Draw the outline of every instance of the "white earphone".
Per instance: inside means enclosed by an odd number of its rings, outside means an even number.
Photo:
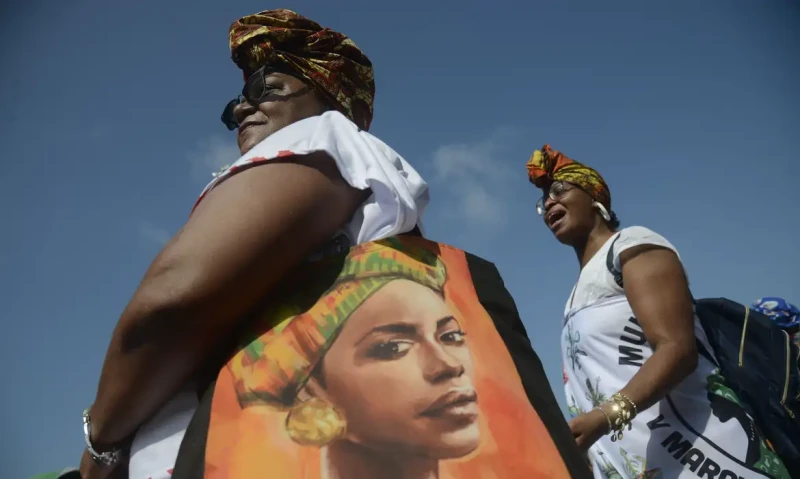
[[[602,218],[607,222],[611,221],[611,216],[605,206],[600,203],[594,200],[593,205],[593,206],[597,208],[600,212]]]

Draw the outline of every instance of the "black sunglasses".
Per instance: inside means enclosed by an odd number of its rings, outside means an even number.
[[[226,127],[231,131],[235,129],[239,126],[238,122],[235,118],[234,113],[234,108],[245,101],[254,106],[264,102],[267,96],[267,90],[265,78],[271,73],[278,72],[281,70],[274,67],[263,66],[248,77],[242,89],[242,93],[228,103],[225,107],[221,116],[221,120]]]

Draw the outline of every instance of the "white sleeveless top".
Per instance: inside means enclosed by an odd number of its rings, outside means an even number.
[[[429,200],[428,185],[414,169],[397,153],[377,138],[358,127],[338,111],[330,111],[323,114],[296,122],[276,132],[261,142],[213,180],[203,191],[197,203],[213,188],[234,174],[276,158],[325,151],[335,162],[344,180],[354,188],[372,190],[370,198],[358,208],[353,217],[341,230],[353,245],[377,240],[408,232],[417,226],[422,230],[422,216]],[[129,479],[166,479],[170,477],[183,436],[198,404],[197,394],[191,384],[177,395],[152,418],[139,429],[134,438],[129,466]]]
[[[606,435],[590,448],[589,455],[595,478],[709,478],[720,479],[778,477],[788,479],[788,474],[776,456],[759,436],[752,420],[740,406],[736,396],[725,384],[712,361],[700,354],[697,369],[660,402],[639,414],[632,423],[632,431],[624,430],[622,440],[613,443]],[[617,285],[607,267],[607,256],[616,235],[605,243],[583,269],[565,309],[561,340],[566,398],[571,417],[590,411],[626,385],[653,352],[634,314],[622,288]],[[675,251],[674,247],[663,237],[643,227],[630,227],[622,230],[613,248],[614,270],[620,271],[619,253],[634,246],[652,244]],[[698,342],[710,354],[711,350],[699,320],[695,316],[695,332]]]

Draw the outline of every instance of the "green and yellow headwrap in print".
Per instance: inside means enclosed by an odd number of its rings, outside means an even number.
[[[313,306],[299,308],[293,304],[269,311],[268,323],[277,325],[253,340],[233,357],[227,365],[233,377],[236,394],[242,407],[259,404],[266,404],[279,408],[287,408],[293,405],[299,392],[304,386],[313,370],[333,343],[347,320],[366,300],[391,281],[399,279],[411,280],[441,293],[446,280],[446,268],[436,254],[424,248],[394,239],[355,246],[348,254],[338,276],[332,285]]]
[[[275,9],[243,17],[232,24],[229,33],[229,44],[234,62],[243,70],[246,78],[265,64],[278,64],[289,68],[314,85],[325,95],[335,108],[364,130],[368,130],[372,119],[375,87],[372,63],[353,41],[343,34],[321,26],[308,18],[286,9]]]
[[[530,182],[544,191],[548,191],[552,183],[558,181],[566,182],[576,185],[586,192],[595,200],[611,211],[611,197],[609,188],[600,174],[592,168],[571,159],[562,153],[553,149],[547,144],[541,149],[534,152],[526,165]]]

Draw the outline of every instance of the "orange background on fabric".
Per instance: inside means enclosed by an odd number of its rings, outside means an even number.
[[[445,245],[439,245],[448,272],[445,293],[447,303],[456,313],[466,332],[475,367],[475,387],[479,394],[481,417],[481,444],[474,452],[464,458],[440,461],[440,479],[484,479],[488,478],[520,479],[569,477],[566,467],[548,432],[528,400],[512,359],[488,314],[480,304],[476,295],[464,252]],[[213,400],[206,452],[206,478],[263,478],[265,473],[270,477],[292,479],[320,479],[320,449],[313,447],[304,447],[292,442],[284,428],[286,414],[267,407],[249,407],[242,410],[237,401],[228,369],[223,368],[218,378]]]

